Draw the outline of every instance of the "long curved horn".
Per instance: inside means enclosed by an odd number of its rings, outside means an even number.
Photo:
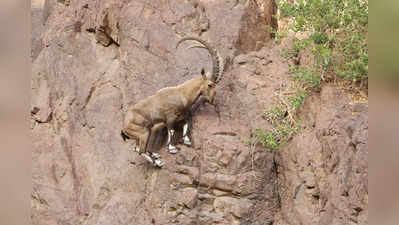
[[[221,68],[221,63],[220,65],[221,58],[218,52],[213,48],[205,41],[195,37],[187,37],[180,39],[176,45],[176,48],[183,42],[188,40],[192,40],[197,41],[203,45],[208,51],[211,57],[212,63],[212,69],[211,80],[216,83],[217,82],[219,81],[220,73],[223,72],[223,68]]]

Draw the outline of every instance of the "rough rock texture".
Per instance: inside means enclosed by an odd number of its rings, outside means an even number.
[[[325,86],[319,95],[313,96],[307,100],[307,104],[302,112],[305,129],[287,146],[281,150],[278,162],[279,190],[281,201],[281,219],[277,224],[335,225],[344,224],[368,224],[368,143],[368,108],[365,104],[351,102],[347,94],[331,86]]]
[[[269,33],[265,26],[276,24],[270,15],[276,10],[273,1],[184,1],[96,0],[46,0],[41,18],[45,26],[42,40],[34,41],[44,48],[35,55],[32,71],[31,127],[34,147],[33,153],[32,225],[61,224],[110,225],[115,224],[260,224],[367,224],[367,107],[352,105],[346,95],[333,87],[323,88],[322,92],[309,99],[302,113],[305,123],[304,132],[278,153],[273,153],[261,148],[251,149],[244,144],[254,128],[266,128],[270,125],[259,115],[274,103],[274,92],[285,89],[290,83],[287,63],[280,58],[278,47],[269,42]],[[226,71],[217,89],[216,101],[218,108],[207,105],[200,107],[193,117],[193,148],[182,147],[181,152],[172,156],[156,144],[150,147],[157,149],[166,163],[163,169],[156,169],[135,153],[130,145],[122,141],[120,134],[123,116],[128,106],[166,86],[175,85],[198,75],[201,68],[210,69],[209,57],[203,49],[187,49],[189,42],[175,50],[177,39],[187,35],[199,36],[216,46],[226,59]],[[162,143],[166,137],[164,131],[155,136],[154,142]]]
[[[46,25],[42,41],[44,48],[34,61],[32,81],[32,133],[34,146],[33,159],[32,224],[238,224],[258,199],[269,198],[271,203],[278,199],[274,187],[273,154],[260,150],[253,152],[243,143],[258,124],[249,120],[262,112],[269,101],[266,97],[256,96],[256,92],[273,93],[274,86],[266,84],[259,70],[253,78],[254,66],[233,65],[232,58],[238,54],[260,49],[270,37],[265,25],[271,18],[269,11],[263,11],[272,2],[238,1],[190,1],[185,3],[173,1],[60,1],[50,0],[45,3],[43,19]],[[129,144],[123,142],[120,133],[123,115],[128,105],[154,93],[160,88],[177,84],[196,76],[202,67],[210,69],[210,60],[203,49],[185,50],[189,43],[176,50],[175,45],[179,38],[187,35],[199,35],[217,47],[232,70],[224,74],[217,94],[218,110],[208,105],[201,107],[194,118],[193,138],[194,144],[193,148],[182,147],[182,151],[176,155],[169,155],[163,148],[160,152],[166,164],[163,169],[155,169],[134,152]],[[285,65],[279,74],[283,76],[288,69]],[[281,68],[281,62],[276,62],[274,67]],[[279,53],[274,49],[275,57]]]
[[[42,34],[45,28],[43,22],[42,18],[43,12],[43,2],[40,0],[35,0],[31,2],[31,26],[32,30],[31,35],[32,35],[31,42],[31,56],[32,62],[37,57],[43,47],[42,38]]]

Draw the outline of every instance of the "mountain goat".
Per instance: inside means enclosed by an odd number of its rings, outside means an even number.
[[[147,151],[149,137],[162,128],[167,127],[168,133],[168,151],[173,154],[178,152],[178,148],[172,144],[172,138],[174,134],[174,126],[176,122],[182,121],[189,112],[193,104],[196,103],[200,96],[203,96],[206,101],[212,104],[215,94],[215,87],[223,70],[222,60],[218,52],[206,42],[198,38],[192,37],[184,37],[177,43],[176,48],[183,42],[189,40],[193,40],[202,44],[201,48],[207,49],[211,57],[212,63],[212,72],[208,77],[205,73],[204,69],[201,70],[201,76],[194,78],[174,87],[168,87],[161,89],[155,94],[144,99],[129,107],[124,120],[121,135],[124,141],[131,138],[136,141],[136,145],[135,150],[141,155],[154,165],[161,168],[164,164],[160,159],[160,154]],[[183,143],[191,147],[191,141],[187,134],[188,126],[187,122],[183,127]]]

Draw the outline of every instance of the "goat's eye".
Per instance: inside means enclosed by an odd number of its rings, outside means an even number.
[[[211,88],[214,86],[212,84],[208,84],[208,87]]]

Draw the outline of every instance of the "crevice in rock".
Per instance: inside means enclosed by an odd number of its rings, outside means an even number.
[[[78,175],[77,170],[75,159],[73,153],[73,149],[72,145],[70,145],[65,137],[61,137],[61,145],[67,158],[67,159],[71,166],[71,172],[73,179],[73,187],[74,199],[76,206],[76,211],[78,215],[83,215],[82,212],[79,202],[79,198],[81,191],[81,184],[80,179]]]
[[[274,174],[275,178],[275,182],[273,186],[275,194],[276,194],[277,202],[276,208],[277,207],[280,211],[281,207],[281,195],[282,191],[281,188],[282,182],[281,184],[280,180],[279,163],[277,158],[280,153],[276,152],[273,155],[273,165],[272,170]]]
[[[58,0],[56,1],[66,6],[69,6],[70,5],[70,1],[72,0]]]
[[[53,112],[51,111],[48,115],[45,120],[42,120],[38,118],[36,118],[36,114],[40,111],[40,108],[36,107],[34,107],[31,111],[31,119],[32,119],[36,122],[40,124],[51,123],[51,122],[53,118]]]
[[[91,88],[90,89],[89,94],[88,94],[82,107],[81,106],[81,111],[85,110],[93,95],[93,94],[97,89],[98,88],[108,83],[110,83],[112,82],[108,80],[100,82],[101,78],[99,79],[95,82],[93,83]]]
[[[36,201],[40,204],[44,205],[48,207],[49,205],[47,201],[43,198],[41,197],[39,192],[37,191],[35,187],[34,186],[31,194],[31,199],[35,200]]]
[[[109,28],[105,26],[101,26],[95,30],[95,37],[98,43],[99,43],[105,47],[107,47],[111,45],[111,44],[115,44],[116,46],[120,47],[120,44],[110,36],[107,32],[107,31]],[[91,30],[89,27],[90,30],[89,33]]]
[[[215,132],[211,134],[213,135],[228,136],[237,136],[237,133],[233,132],[225,131],[221,131],[219,132]]]

